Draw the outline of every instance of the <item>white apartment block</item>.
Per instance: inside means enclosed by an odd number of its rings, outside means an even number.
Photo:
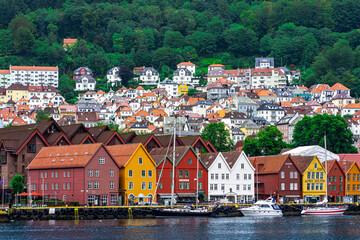
[[[59,78],[58,67],[54,67],[32,66],[10,66],[10,85],[17,83],[27,86],[52,86],[56,88],[58,87],[58,80]]]
[[[282,88],[286,86],[286,81],[287,79],[284,73],[278,68],[272,68],[268,69],[267,68],[263,69],[252,69],[251,72],[251,87],[254,88],[261,88],[265,89],[274,88]]]

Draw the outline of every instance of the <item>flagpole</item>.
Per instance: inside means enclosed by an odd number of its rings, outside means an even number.
[[[2,188],[3,191],[2,192],[2,208],[4,208],[4,179],[2,179],[3,190]]]

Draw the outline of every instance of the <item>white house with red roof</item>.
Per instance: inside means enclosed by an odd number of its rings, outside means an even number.
[[[360,109],[360,103],[351,103],[353,104],[348,104],[342,109],[341,110],[341,116],[348,115],[352,115],[359,111]]]

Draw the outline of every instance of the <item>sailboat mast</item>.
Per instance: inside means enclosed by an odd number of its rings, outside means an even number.
[[[325,199],[328,200],[327,198],[328,194],[328,190],[327,185],[328,185],[327,180],[328,182],[327,173],[328,169],[327,168],[327,149],[326,151],[327,147],[326,138],[326,132],[324,135],[324,139],[325,155],[325,182],[326,194]]]
[[[174,131],[173,135],[174,133],[173,140],[173,155],[172,178],[171,195],[171,208],[173,208],[174,194],[175,183],[174,179],[175,175],[175,159],[176,161],[175,154],[176,138],[176,118],[175,116],[174,123]]]

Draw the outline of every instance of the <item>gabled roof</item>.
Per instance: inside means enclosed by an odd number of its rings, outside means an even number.
[[[338,161],[339,164],[342,170],[345,174],[350,171],[353,166],[356,165],[354,166],[358,168],[359,169],[360,169],[356,161],[351,161],[348,160],[344,161]]]
[[[125,144],[125,142],[118,133],[118,132],[114,130],[112,131],[106,131],[102,132],[100,136],[95,140],[100,143],[104,143],[107,146],[112,139],[114,138],[118,138],[121,143],[124,144]]]
[[[73,138],[75,134],[80,133],[86,133],[88,132],[84,125],[80,123],[81,124],[77,124],[61,126],[61,128],[68,138],[71,139]]]
[[[110,146],[106,146],[111,155],[117,163],[121,168],[126,166],[129,162],[129,161],[134,155],[137,150],[137,149],[142,148],[146,154],[156,167],[156,164],[141,143],[136,143],[136,144],[116,145]]]
[[[290,155],[276,155],[272,156],[267,156],[253,157],[249,159],[253,160],[258,161],[259,165],[259,170],[260,168],[259,174],[274,174],[279,173],[282,167],[287,159],[290,158]]]
[[[169,145],[173,146],[173,135],[159,135],[161,136],[156,136],[156,137],[163,147],[167,147]],[[175,145],[184,146],[184,144],[180,138],[176,135],[176,140],[177,144]]]
[[[190,146],[177,146],[175,149],[175,166],[177,166],[183,158],[188,151],[192,151],[196,157],[196,153],[194,149]],[[168,147],[170,148],[155,148],[151,150],[150,155],[153,156],[160,156],[158,155],[165,157],[167,153],[168,158],[172,163],[173,161],[173,147]],[[200,163],[206,168],[207,168],[201,159],[199,159],[199,163]]]
[[[211,166],[220,153],[218,152],[210,152],[212,153],[207,153],[201,154],[200,158],[201,158],[204,163],[204,165],[205,165],[207,169]]]
[[[94,144],[76,145],[59,146],[47,147],[41,149],[41,150],[31,163],[29,164],[28,169],[40,169],[63,168],[74,168],[85,167],[93,157],[100,148],[104,148],[103,144],[97,143]]]
[[[105,131],[107,131],[111,129],[106,125],[102,126],[100,126],[92,127],[88,128],[88,131],[94,139],[97,139],[99,135],[100,135]]]
[[[196,145],[198,141],[200,141],[207,151],[208,152],[213,152],[209,147],[205,141],[200,137],[202,136],[183,136],[185,137],[180,137],[181,141],[185,144],[183,145],[189,145],[193,147],[195,147],[195,145]]]
[[[314,160],[315,156],[292,156],[293,161],[301,173],[302,174],[304,173],[313,160]]]
[[[13,152],[13,153],[18,154],[35,135],[37,135],[44,143],[44,145],[49,146],[49,144],[46,140],[41,134],[38,129],[17,130],[17,128],[14,128],[13,131],[4,132],[0,133],[0,138],[2,141],[6,149]]]
[[[351,90],[340,83],[337,83],[333,85],[330,89],[333,91],[340,90],[344,91],[345,90],[349,91]]]
[[[153,134],[148,134],[144,135],[138,135],[134,137],[131,141],[133,143],[142,143],[146,148],[148,144],[151,140],[153,140],[157,143],[158,147],[164,147],[161,144]]]

